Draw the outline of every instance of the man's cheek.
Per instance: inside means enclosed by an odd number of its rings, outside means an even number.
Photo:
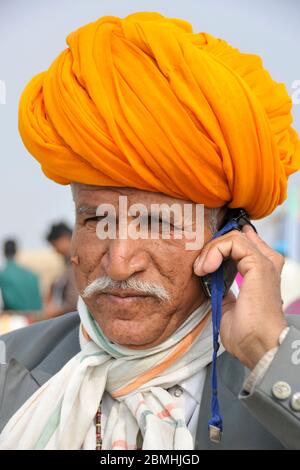
[[[97,270],[99,271],[97,274],[99,277],[100,273],[100,267],[101,256],[99,256],[99,254],[87,251],[83,249],[79,249],[78,252],[78,264],[75,269],[85,275],[89,277],[92,277],[94,271]]]
[[[77,266],[73,268],[75,283],[77,289],[79,293],[80,294],[81,294],[88,283],[87,277],[88,277],[86,273],[82,272],[81,268]]]
[[[77,262],[73,264],[74,271],[75,275],[80,273],[88,277],[88,281],[98,276],[102,275],[101,270],[101,260],[103,256],[104,252],[99,243],[94,245],[86,240],[84,241],[80,240],[76,247],[75,246],[72,253],[72,257],[76,257]]]

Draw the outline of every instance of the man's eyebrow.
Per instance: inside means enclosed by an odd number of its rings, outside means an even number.
[[[76,207],[76,213],[80,215],[83,214],[96,214],[96,209],[97,211],[98,206],[81,205],[81,206]]]

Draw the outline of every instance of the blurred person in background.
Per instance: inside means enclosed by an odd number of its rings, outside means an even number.
[[[2,300],[2,307],[4,311],[21,311],[25,313],[41,311],[42,307],[42,301],[39,284],[38,276],[28,269],[26,269],[17,263],[15,258],[18,250],[16,241],[12,239],[4,241],[3,250],[6,261],[6,264],[4,268],[0,273],[0,288]]]
[[[63,272],[54,282],[51,287],[49,294],[46,299],[45,306],[42,316],[43,319],[59,316],[75,310],[78,297],[74,281],[70,259],[70,249],[72,234],[71,228],[63,222],[61,222],[52,225],[46,237],[47,241],[51,244],[57,253],[63,257],[65,264],[65,268]]]

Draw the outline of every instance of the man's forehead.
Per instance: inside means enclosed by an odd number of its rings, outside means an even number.
[[[176,203],[181,205],[186,204],[195,204],[191,201],[172,197],[162,193],[147,191],[134,188],[124,187],[95,186],[76,183],[74,186],[76,195],[75,200],[77,208],[84,207],[85,209],[94,208],[103,203],[109,203],[118,205],[120,196],[126,196],[129,204],[142,203],[146,205],[151,204],[160,204],[164,203],[170,205]]]
[[[100,186],[92,185],[77,183],[73,183],[73,187],[74,187],[77,194],[82,194],[80,193],[88,194],[90,193],[91,195],[99,193],[100,196],[108,194],[114,196],[118,197],[120,195],[133,195],[139,197],[143,197],[164,198],[175,199],[170,196],[165,195],[165,194],[154,191],[148,191],[140,189],[130,187],[104,186]]]

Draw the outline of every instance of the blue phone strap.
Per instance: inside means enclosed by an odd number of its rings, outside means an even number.
[[[217,354],[220,346],[219,341],[220,327],[222,307],[224,280],[223,264],[221,264],[219,268],[211,275],[211,293],[212,315],[213,337],[213,353],[212,364],[211,387],[211,418],[208,423],[210,440],[219,443],[221,439],[221,435],[223,430],[223,420],[219,410],[217,375]],[[221,229],[213,235],[212,239],[215,239],[235,229],[239,229],[239,225],[237,221],[231,220]]]

